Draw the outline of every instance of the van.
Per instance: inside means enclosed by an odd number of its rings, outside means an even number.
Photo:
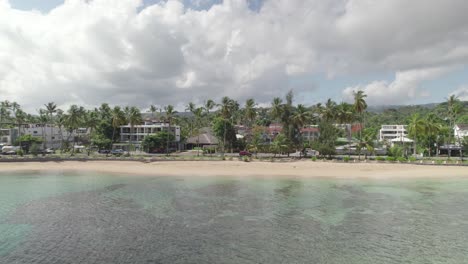
[[[3,148],[2,146],[1,152],[2,154],[7,155],[12,154],[16,154],[17,151],[20,150],[20,147],[16,146],[4,146]]]

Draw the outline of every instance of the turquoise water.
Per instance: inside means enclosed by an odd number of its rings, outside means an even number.
[[[32,172],[12,174],[0,174],[0,263],[360,263],[468,263],[468,179],[394,180],[335,179],[257,178],[175,177],[148,177],[65,172]]]

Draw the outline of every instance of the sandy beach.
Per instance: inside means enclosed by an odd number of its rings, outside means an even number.
[[[427,166],[399,164],[359,163],[361,164],[304,161],[290,162],[253,162],[229,161],[166,161],[146,163],[131,161],[88,161],[84,162],[74,161],[66,161],[62,162],[34,162],[0,163],[0,172],[30,171],[43,170],[83,171],[105,173],[115,173],[132,175],[177,176],[224,176],[247,177],[251,176],[272,177],[290,176],[297,177],[327,177],[350,178],[431,178],[454,177],[468,177],[468,167],[444,166]]]

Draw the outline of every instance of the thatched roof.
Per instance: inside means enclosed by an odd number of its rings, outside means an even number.
[[[210,133],[202,133],[202,134],[188,138],[186,142],[186,143],[191,144],[211,145],[218,145],[219,142],[217,138]]]

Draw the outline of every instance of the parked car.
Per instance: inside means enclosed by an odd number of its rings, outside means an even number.
[[[122,149],[115,149],[110,152],[112,155],[119,155],[124,154],[124,150]]]
[[[48,148],[43,152],[46,154],[54,154],[55,152],[56,151],[52,148]]]
[[[239,154],[239,156],[250,156],[248,157],[252,156],[252,153],[251,153],[247,151],[240,151]]]
[[[1,150],[1,153],[4,155],[15,155],[18,150],[20,150],[20,147],[14,146],[3,146]]]
[[[98,151],[98,153],[103,154],[109,154],[112,152],[110,150],[106,149],[102,149]]]

